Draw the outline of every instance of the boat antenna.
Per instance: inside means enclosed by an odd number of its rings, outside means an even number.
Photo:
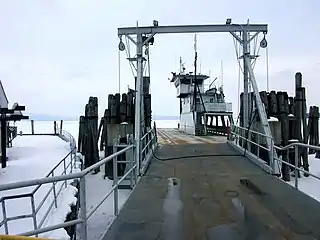
[[[221,85],[223,88],[223,60],[221,60]]]

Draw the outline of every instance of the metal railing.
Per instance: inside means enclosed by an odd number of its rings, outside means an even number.
[[[136,147],[133,145],[129,145],[123,149],[101,160],[95,164],[79,172],[74,172],[67,175],[54,176],[50,176],[43,178],[0,185],[0,191],[10,190],[15,189],[46,184],[51,184],[55,185],[60,182],[65,182],[69,180],[79,180],[79,186],[80,192],[79,196],[80,204],[80,210],[79,215],[76,219],[62,223],[36,229],[28,232],[21,233],[18,235],[27,236],[32,236],[51,231],[56,229],[69,227],[74,225],[81,224],[80,231],[80,238],[84,240],[88,239],[87,228],[87,221],[113,192],[114,217],[119,214],[118,191],[119,186],[133,171],[135,176],[133,180],[135,186],[139,178],[137,166],[137,162],[135,158],[135,153],[131,158],[131,166],[123,176],[119,180],[118,175],[118,164],[117,157]],[[105,164],[113,160],[113,186],[97,205],[87,212],[86,199],[86,176],[91,172]],[[148,142],[149,147],[143,146],[144,151],[152,150],[156,144],[156,128],[152,128],[141,140],[144,140],[148,134],[149,135],[153,136]]]
[[[294,169],[294,184],[296,189],[299,189],[299,180],[300,172],[312,177],[320,181],[320,177],[310,172],[300,168],[300,166],[301,148],[313,149],[320,152],[320,147],[302,143],[295,142],[283,147],[281,147],[274,145],[273,138],[262,133],[237,126],[231,126],[230,138],[232,142],[243,150],[246,148],[248,154],[254,155],[255,159],[259,159],[260,149],[267,151],[272,151],[276,150],[280,153],[287,150],[287,155],[289,160],[289,150],[294,150],[294,165],[274,155],[270,165],[273,164],[271,171],[268,173],[274,173],[273,170],[277,161],[277,167],[281,169],[281,164],[285,164]],[[263,143],[263,138],[269,138],[267,137],[271,138],[271,145],[268,149]],[[253,154],[248,150],[251,150],[251,144],[257,147],[257,151]],[[254,140],[250,138],[254,135]],[[264,165],[268,164],[264,160]],[[243,141],[240,144],[240,138]],[[257,164],[261,167],[263,165]]]
[[[307,144],[301,143],[296,142],[283,147],[279,147],[275,146],[276,149],[280,151],[284,151],[288,151],[293,148],[294,148],[294,165],[289,163],[290,162],[284,161],[285,160],[278,158],[276,158],[274,159],[282,164],[285,164],[294,169],[295,184],[295,188],[298,189],[299,189],[298,183],[300,172],[301,172],[318,180],[320,180],[320,177],[310,172],[300,168],[299,164],[300,160],[300,156],[299,151],[300,153],[300,148],[314,149],[315,150],[320,151],[320,147]],[[287,152],[288,156],[289,156],[288,152]]]
[[[63,187],[67,188],[67,182],[65,181],[64,183],[57,186],[54,182],[51,187],[47,190],[43,197],[40,201],[36,207],[35,196],[43,184],[40,184],[29,193],[20,194],[12,195],[5,196],[0,198],[0,204],[2,208],[2,214],[3,218],[0,223],[0,227],[4,226],[5,234],[9,234],[8,222],[11,221],[28,218],[32,218],[34,230],[38,229],[42,227],[50,212],[53,206],[57,207],[57,198],[63,189]],[[30,214],[25,214],[11,217],[7,217],[7,211],[6,207],[9,200],[16,200],[23,198],[30,198],[31,212]],[[73,149],[46,175],[46,178],[53,177],[57,175],[66,175],[73,172],[73,169],[75,165],[74,161],[75,159],[73,156]],[[37,216],[40,211],[44,211],[43,217],[39,220]],[[45,211],[43,208],[46,203],[49,205]],[[53,198],[51,202],[47,203],[50,196]],[[62,172],[58,174],[56,172],[62,169],[63,168]]]
[[[63,189],[63,187],[67,188],[67,181],[63,182],[65,183],[59,185],[53,184],[46,192],[37,207],[36,205],[35,196],[39,191],[42,186],[41,184],[34,188],[31,193],[18,194],[5,196],[0,198],[0,203],[2,211],[2,220],[0,223],[0,228],[4,225],[5,234],[8,234],[9,232],[8,222],[27,218],[32,218],[34,230],[41,228],[45,222],[53,206],[57,207],[57,199]],[[75,160],[76,148],[75,141],[72,135],[68,132],[64,130],[57,128],[59,131],[59,137],[65,141],[70,143],[70,152],[62,159],[56,165],[45,177],[53,177],[57,175],[66,175],[73,172],[73,170],[75,167]],[[18,215],[18,216],[7,217],[7,201],[12,200],[22,199],[23,198],[30,198],[31,213],[29,214]],[[41,211],[45,211],[41,219],[38,219],[37,216]],[[47,202],[50,197],[54,197],[49,203]],[[61,170],[63,167],[63,171],[57,173],[57,171]],[[47,203],[48,206],[45,210],[44,208]]]
[[[229,138],[232,143],[239,149],[244,152],[245,152],[247,157],[263,169],[269,173],[274,174],[276,173],[276,166],[278,171],[278,166],[275,165],[274,156],[274,142],[272,136],[268,136],[262,133],[253,130],[238,126],[232,124]],[[268,163],[260,158],[260,154],[261,150],[263,150],[270,154],[271,157]],[[271,144],[268,148],[266,143],[268,137],[271,141]],[[251,151],[254,146],[255,151]]]
[[[61,139],[65,141],[70,143],[70,148],[71,150],[75,150],[76,152],[76,141],[73,136],[72,134],[65,130],[58,127],[60,126],[56,125],[56,127],[55,131]]]

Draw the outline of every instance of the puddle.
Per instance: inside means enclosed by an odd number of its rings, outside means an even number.
[[[181,185],[180,179],[174,178],[168,178],[168,189],[167,194],[164,200],[163,206],[163,210],[164,218],[162,230],[163,239],[168,240],[183,240],[182,233],[182,212],[183,206],[182,202],[180,198],[180,183]]]

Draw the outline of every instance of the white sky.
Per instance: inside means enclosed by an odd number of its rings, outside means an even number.
[[[118,92],[118,45],[117,28],[135,26],[138,19],[140,25],[151,25],[154,19],[158,20],[160,25],[193,24],[224,24],[227,17],[231,17],[234,23],[245,23],[249,17],[251,23],[267,23],[269,28],[267,37],[269,49],[269,65],[270,87],[279,90],[288,90],[292,95],[294,87],[294,72],[302,71],[304,83],[307,88],[308,104],[320,105],[319,91],[320,71],[320,48],[319,43],[320,33],[320,2],[316,0],[244,1],[231,0],[227,1],[199,0],[195,1],[167,0],[158,1],[88,0],[63,0],[59,1],[25,0],[0,0],[0,76],[10,102],[18,101],[22,105],[26,105],[28,113],[73,116],[82,115],[89,96],[98,96],[101,114],[107,105],[108,94]],[[175,88],[168,81],[172,71],[178,71],[180,55],[184,60],[188,70],[193,71],[193,34],[183,35],[155,35],[155,45],[151,47],[151,84],[153,113],[157,115],[179,115],[179,105],[175,95]],[[228,100],[233,102],[234,110],[237,112],[238,68],[231,34],[216,34],[198,34],[198,58],[201,63],[201,72],[208,74],[210,69],[212,77],[220,76],[220,63],[223,59],[225,93]],[[126,91],[127,85],[133,86],[134,80],[125,53],[121,51],[121,91]],[[261,50],[255,71],[260,90],[264,90],[266,86],[265,51]]]

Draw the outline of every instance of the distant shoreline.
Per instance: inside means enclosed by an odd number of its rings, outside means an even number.
[[[56,116],[36,115],[31,115],[29,118],[29,120],[40,121],[61,121],[59,120],[68,121],[79,121],[79,118],[71,117]],[[152,120],[179,120],[179,116],[162,116],[156,115],[152,117]],[[27,119],[26,121],[28,121]]]

